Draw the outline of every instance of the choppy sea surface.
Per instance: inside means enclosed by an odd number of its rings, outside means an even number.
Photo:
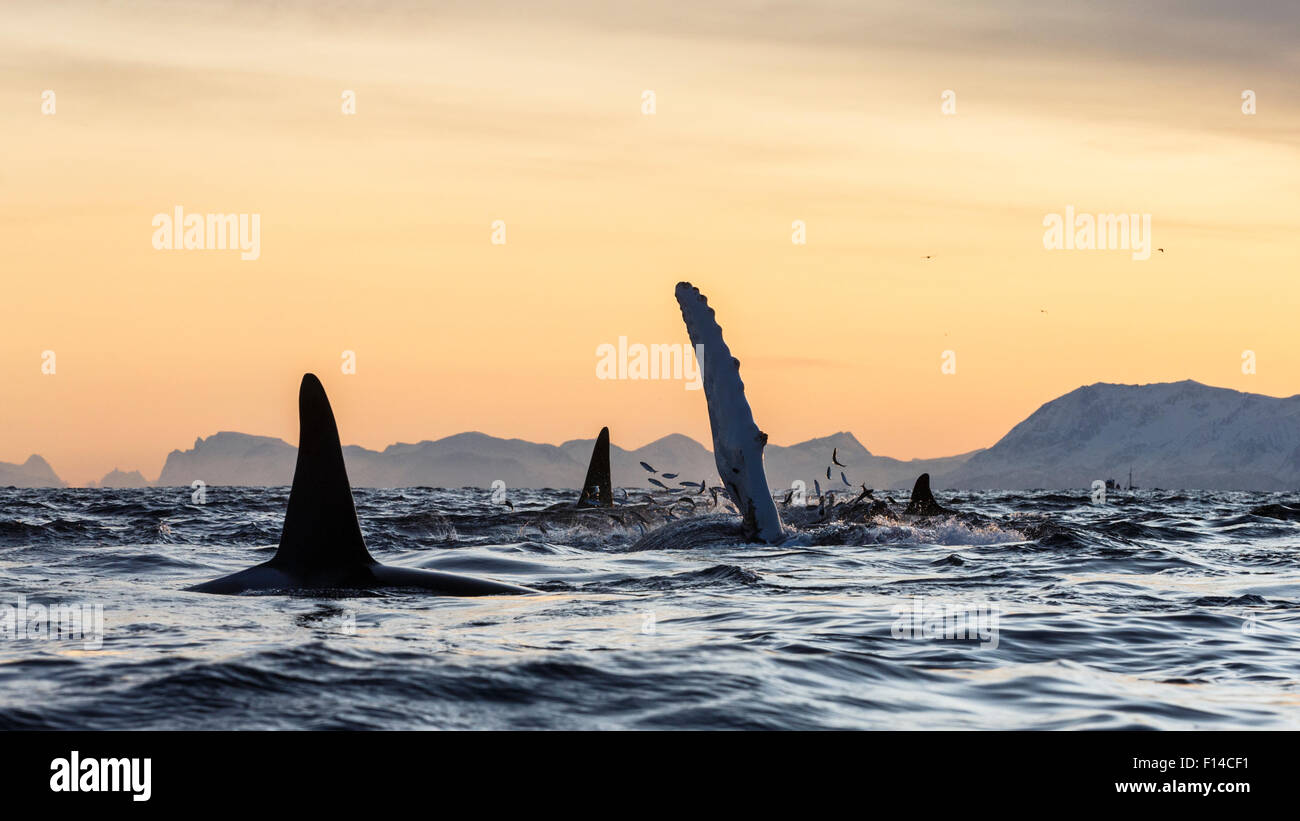
[[[184,587],[267,560],[275,552],[288,488],[208,488],[205,505],[193,503],[190,488],[0,490],[0,729],[688,728],[693,729],[1156,729],[1300,728],[1300,498],[1295,494],[1135,491],[1094,506],[1086,492],[938,492],[940,501],[964,514],[921,520],[901,518],[807,526],[781,547],[729,544],[694,549],[630,551],[648,525],[609,519],[555,521],[535,510],[573,498],[573,491],[512,491],[513,513],[479,490],[402,489],[354,491],[371,554],[388,563],[492,577],[541,590],[537,596],[460,599],[397,591],[359,597],[219,596],[185,592]],[[102,637],[42,634],[39,617],[50,604],[102,609]]]

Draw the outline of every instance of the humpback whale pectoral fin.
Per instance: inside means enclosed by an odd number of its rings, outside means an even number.
[[[303,579],[346,581],[369,575],[369,568],[376,563],[367,550],[357,517],[334,416],[323,386],[317,377],[310,373],[303,376],[299,396],[300,435],[294,477],[278,550],[269,565]]]
[[[755,507],[752,501],[745,498],[738,487],[734,482],[728,481],[724,483],[728,494],[742,515],[742,533],[746,541],[752,541],[756,539],[759,529]]]
[[[765,477],[762,455],[768,437],[755,424],[739,371],[740,362],[732,355],[725,341],[715,313],[699,290],[688,282],[678,282],[675,293],[693,348],[704,353],[700,365],[714,448],[715,461],[725,488],[742,513],[752,512],[755,539],[773,544],[784,537],[782,524]]]
[[[746,541],[753,541],[757,539],[759,531],[755,507],[752,501],[747,504],[744,513],[742,523],[742,533]]]

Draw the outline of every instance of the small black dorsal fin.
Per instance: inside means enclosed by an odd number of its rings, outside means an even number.
[[[581,494],[578,502],[578,506],[613,506],[610,461],[610,439],[608,427],[604,427],[596,440]]]
[[[926,516],[946,512],[935,499],[930,488],[930,477],[928,473],[923,473],[916,480],[908,503],[904,512],[908,514],[914,514]]]
[[[295,472],[278,551],[270,564],[301,575],[357,568],[375,563],[367,550],[357,517],[334,416],[322,384],[314,374],[303,375],[299,397],[300,434]]]

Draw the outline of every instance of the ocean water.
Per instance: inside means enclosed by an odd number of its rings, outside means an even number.
[[[781,547],[729,544],[680,550],[630,551],[648,524],[635,517],[558,517],[535,510],[572,498],[572,491],[513,491],[514,513],[493,504],[487,490],[356,490],[357,509],[372,553],[382,562],[494,577],[536,588],[541,596],[470,599],[436,598],[401,591],[346,598],[203,595],[181,588],[261,562],[274,554],[288,488],[208,488],[206,504],[193,504],[189,488],[0,490],[0,619],[27,619],[27,636],[0,636],[0,729],[424,728],[959,729],[1300,728],[1300,500],[1293,494],[1136,491],[1093,506],[1085,492],[939,492],[940,501],[963,514],[918,521],[903,518],[808,524]],[[30,621],[51,603],[102,611],[102,635],[46,636]],[[680,504],[672,517],[696,515]]]

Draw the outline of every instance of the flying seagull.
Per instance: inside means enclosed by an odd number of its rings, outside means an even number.
[[[837,455],[837,448],[833,448],[833,455],[832,460],[833,464],[838,465],[836,466],[846,467],[846,465],[842,463],[838,462]]]
[[[657,472],[653,467],[646,462],[642,461],[641,460],[640,465],[647,471],[653,473]]]

